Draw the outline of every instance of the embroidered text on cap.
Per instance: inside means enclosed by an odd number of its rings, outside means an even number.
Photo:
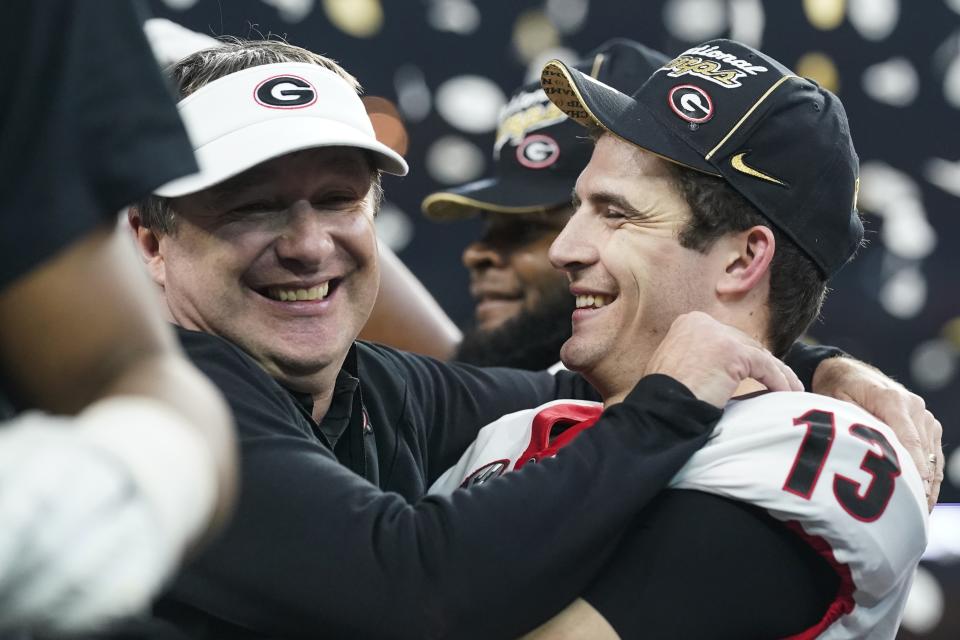
[[[501,109],[494,147],[494,157],[498,159],[502,147],[508,142],[514,145],[519,145],[523,140],[525,135],[533,131],[564,122],[568,117],[548,99],[541,88],[535,91],[520,93],[514,97]]]
[[[706,47],[702,46],[689,49],[675,59],[667,63],[662,69],[671,71],[667,74],[672,77],[680,77],[686,74],[693,75],[717,84],[725,88],[735,88],[741,86],[739,79],[768,71],[767,67],[753,64],[734,55],[719,50],[717,46]],[[723,67],[719,62],[724,62],[734,67],[733,69]]]

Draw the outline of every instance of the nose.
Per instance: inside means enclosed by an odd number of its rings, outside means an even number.
[[[589,232],[587,214],[583,212],[581,208],[574,213],[550,246],[548,256],[552,265],[557,269],[569,272],[573,272],[588,266],[597,261],[597,251]]]
[[[502,253],[489,243],[483,240],[476,240],[467,246],[464,250],[462,256],[463,263],[468,270],[473,271],[480,271],[489,268],[500,267],[504,265],[504,259]]]
[[[319,212],[307,201],[297,201],[289,208],[283,230],[275,242],[275,250],[282,265],[293,270],[300,270],[313,268],[323,263],[336,249],[329,220]]]

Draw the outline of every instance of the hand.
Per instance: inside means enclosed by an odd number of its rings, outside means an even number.
[[[121,460],[84,440],[73,426],[73,420],[30,412],[0,427],[0,557],[0,630],[23,629],[53,633],[83,632],[143,610],[164,583],[179,556],[179,548],[172,547],[150,503],[144,499]]]
[[[928,507],[932,509],[937,500],[944,475],[944,456],[941,445],[942,425],[926,407],[923,398],[911,392],[873,367],[854,359],[837,357],[824,360],[815,371],[812,382],[813,392],[855,403],[888,425],[908,452],[923,479],[928,501]]]
[[[678,316],[648,363],[645,374],[662,373],[670,376],[687,386],[696,397],[722,409],[742,381],[753,378],[773,391],[803,391],[802,384],[793,372],[758,342],[736,328],[724,324],[701,312],[692,312]]]

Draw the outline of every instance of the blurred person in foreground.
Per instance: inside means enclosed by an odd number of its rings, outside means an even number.
[[[157,319],[157,302],[128,239],[115,228],[119,210],[168,180],[197,170],[192,151],[141,29],[143,7],[133,3],[30,2],[18,0],[3,7],[12,28],[0,44],[9,72],[0,109],[0,168],[4,177],[0,198],[0,405],[0,593],[0,634],[72,634],[106,626],[142,611],[187,554],[223,523],[231,507],[235,481],[234,438],[223,396],[185,360],[170,329]]]
[[[573,216],[549,249],[552,263],[566,273],[576,304],[572,335],[562,346],[563,363],[584,375],[604,397],[604,404],[557,402],[506,417],[483,430],[472,448],[434,487],[443,491],[490,482],[499,474],[565,455],[563,448],[590,430],[597,415],[622,401],[635,374],[667,359],[673,339],[695,343],[714,321],[730,324],[776,354],[784,352],[818,314],[828,281],[854,254],[864,235],[856,207],[859,166],[842,105],[836,97],[754,49],[729,40],[714,40],[692,48],[664,65],[630,97],[557,60],[547,64],[541,77],[546,93],[572,120],[590,129],[597,142],[591,160],[576,182]],[[570,609],[532,635],[547,638],[668,638],[815,637],[847,639],[894,637],[926,539],[926,501],[920,476],[889,427],[854,405],[814,394],[770,393],[751,381],[743,382],[708,442],[670,482],[670,487],[638,519],[605,572]]]

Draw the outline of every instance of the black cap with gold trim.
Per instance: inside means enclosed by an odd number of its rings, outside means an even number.
[[[589,161],[593,146],[579,125],[573,122],[547,98],[538,81],[524,86],[515,92],[500,114],[494,150],[494,175],[481,180],[429,195],[422,201],[422,209],[428,217],[438,220],[462,219],[481,211],[501,213],[530,213],[546,211],[570,202],[572,189],[579,174]],[[643,84],[652,72],[668,60],[666,56],[630,40],[615,39],[604,43],[571,68],[589,77],[594,77],[613,87],[631,92]]]
[[[585,126],[599,126],[622,139],[680,165],[723,178],[802,248],[829,278],[853,256],[863,237],[863,227],[856,209],[859,163],[850,135],[846,114],[839,98],[810,80],[795,76],[789,69],[757,50],[737,42],[721,39],[693,47],[662,66],[631,96],[554,59],[543,68],[541,82],[547,97],[572,119]]]

